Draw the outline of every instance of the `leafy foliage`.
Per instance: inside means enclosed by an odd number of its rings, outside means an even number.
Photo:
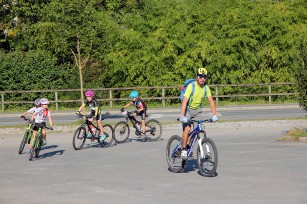
[[[209,84],[226,84],[283,82],[288,81],[297,83],[297,91],[299,95],[300,104],[306,109],[306,38],[307,4],[305,0],[287,1],[257,1],[235,0],[231,1],[223,0],[219,1],[207,0],[203,1],[193,0],[123,0],[45,0],[37,1],[22,0],[14,1],[6,0],[0,11],[0,47],[5,53],[0,54],[3,62],[0,66],[3,70],[10,67],[11,73],[4,71],[3,77],[6,81],[1,83],[2,90],[15,90],[19,87],[25,89],[35,89],[44,87],[52,89],[59,87],[78,87],[77,71],[71,71],[76,69],[71,51],[76,49],[77,37],[81,42],[81,49],[84,55],[91,55],[84,72],[85,87],[123,87],[169,85],[181,85],[186,78],[192,78],[197,67],[206,66],[211,76]],[[34,84],[30,84],[30,78],[39,75],[36,71],[38,66],[44,68],[54,81],[48,82],[41,79]],[[246,92],[241,88],[224,88],[224,94]],[[158,91],[147,91],[144,95],[157,96],[162,94]],[[26,70],[27,77],[18,77],[15,73],[20,73],[21,69]],[[115,97],[126,97],[127,92],[117,92]],[[255,88],[254,93],[263,93],[263,88]],[[282,87],[280,91],[287,91],[289,87]],[[172,94],[176,95],[178,90],[174,90]]]

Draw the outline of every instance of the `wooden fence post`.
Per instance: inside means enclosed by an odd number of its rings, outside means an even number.
[[[113,103],[112,98],[112,90],[110,88],[109,92],[110,100],[110,108],[114,107],[113,106],[113,105],[112,101]]]
[[[269,84],[269,104],[271,104],[271,98],[272,100],[271,95],[271,84]]]
[[[58,111],[58,92],[55,92],[55,96],[56,106],[56,111]]]
[[[1,96],[1,100],[2,108],[2,112],[4,112],[4,93],[2,93]]]
[[[162,102],[164,108],[165,106],[165,88],[162,88]]]
[[[219,99],[218,96],[218,86],[215,87],[216,97],[216,106],[218,106]]]

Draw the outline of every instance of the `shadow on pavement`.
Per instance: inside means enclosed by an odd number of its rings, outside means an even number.
[[[52,145],[48,146],[43,146],[41,150],[54,149],[58,147],[58,145]]]
[[[49,152],[46,153],[39,155],[40,156],[36,159],[41,159],[54,156],[57,155],[62,155],[63,154],[65,150],[55,150],[57,151]]]

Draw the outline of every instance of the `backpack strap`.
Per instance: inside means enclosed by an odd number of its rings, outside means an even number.
[[[195,89],[195,81],[192,81],[191,85],[192,83],[192,89],[189,100],[188,104],[188,108],[191,103],[193,98],[192,99]]]

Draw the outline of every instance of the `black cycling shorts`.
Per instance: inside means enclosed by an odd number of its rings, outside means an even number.
[[[141,116],[141,119],[144,120],[146,119],[146,111],[142,110],[144,111],[138,112],[137,111],[137,115]]]
[[[41,122],[43,123],[35,123],[33,129],[35,131],[36,131],[40,128],[38,127],[42,127],[44,130],[46,127],[46,122]]]

